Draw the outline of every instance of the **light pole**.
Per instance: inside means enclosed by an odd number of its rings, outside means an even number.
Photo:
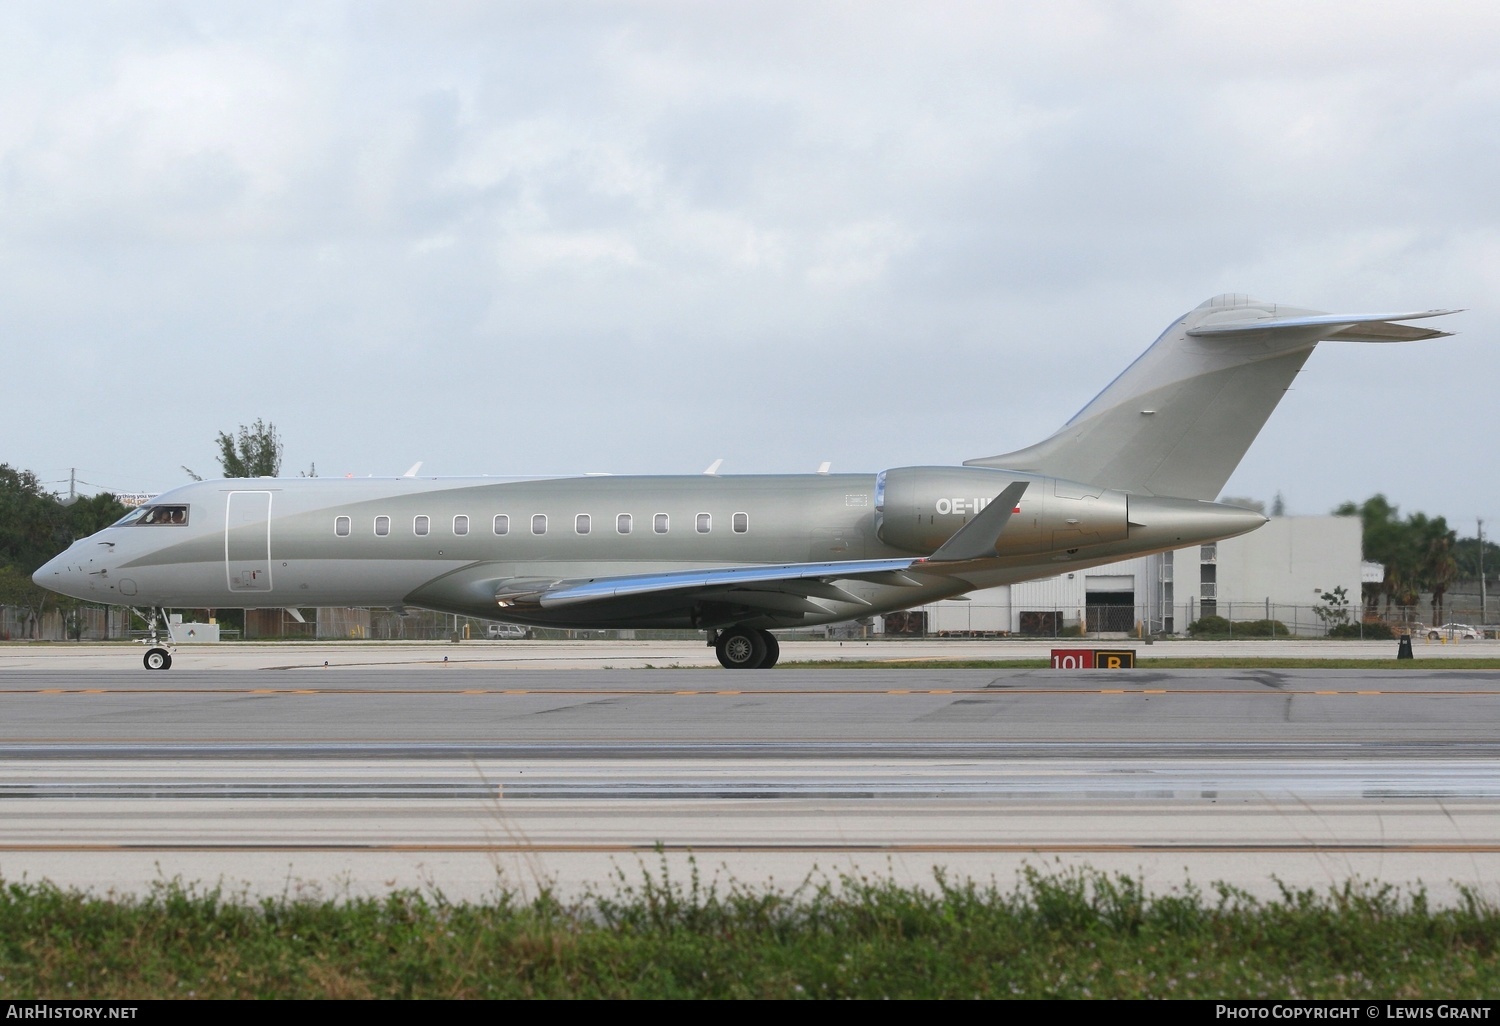
[[[1483,559],[1484,550],[1483,519],[1477,517],[1478,533],[1478,564],[1480,580],[1481,616],[1481,624],[1488,624],[1487,609],[1487,597],[1485,575]]]

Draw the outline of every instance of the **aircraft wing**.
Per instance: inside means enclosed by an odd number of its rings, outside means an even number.
[[[496,597],[501,606],[532,604],[551,609],[602,601],[687,591],[705,595],[744,597],[749,604],[785,610],[789,603],[769,597],[762,604],[753,600],[758,596],[795,596],[810,600],[819,598],[862,605],[869,604],[832,582],[840,580],[870,580],[899,585],[918,586],[921,582],[905,573],[920,561],[916,556],[892,559],[744,566],[674,571],[539,583],[515,582],[502,586]]]
[[[452,609],[456,600],[466,606],[475,599],[494,613],[478,613],[527,621],[530,616],[594,621],[659,619],[690,622],[695,626],[710,627],[756,620],[771,626],[791,626],[811,615],[817,622],[862,617],[872,604],[848,586],[857,581],[912,588],[916,595],[931,593],[922,589],[935,578],[919,572],[920,557],[813,563],[738,566],[628,574],[582,579],[523,578],[454,580],[428,585],[410,597],[411,603]],[[935,564],[929,568],[940,579],[944,571]],[[480,588],[489,594],[480,599]]]

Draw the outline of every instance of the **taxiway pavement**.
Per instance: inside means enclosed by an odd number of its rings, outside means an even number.
[[[238,669],[205,667],[186,659],[166,673],[40,657],[35,664],[0,659],[0,877],[136,892],[170,876],[252,893],[377,893],[395,886],[436,887],[455,898],[549,885],[570,896],[663,871],[686,881],[691,859],[704,878],[791,887],[810,875],[871,874],[930,884],[934,868],[1007,886],[1021,867],[1088,866],[1140,875],[1153,890],[1222,880],[1268,895],[1279,885],[1326,887],[1353,876],[1428,887],[1437,900],[1453,899],[1462,885],[1496,896],[1500,850],[1500,672],[1455,669],[1102,671],[829,669],[761,671],[523,668],[422,658],[405,660],[384,658],[336,667],[296,660]]]
[[[368,668],[442,664],[511,669],[594,669],[719,668],[713,650],[700,641],[624,641],[598,639],[569,641],[356,641],[236,642],[179,646],[175,656],[179,669],[201,669]],[[782,663],[880,660],[896,666],[912,661],[1046,659],[1052,648],[1132,648],[1145,657],[1195,658],[1210,657],[1301,659],[1390,659],[1396,657],[1396,641],[1332,641],[1305,639],[1267,639],[1232,641],[1169,640],[1150,645],[1129,639],[1010,639],[782,640]],[[0,643],[0,673],[24,669],[115,670],[140,664],[143,646],[126,642],[87,643]],[[1419,637],[1414,643],[1417,661],[1500,656],[1500,640],[1434,641]]]

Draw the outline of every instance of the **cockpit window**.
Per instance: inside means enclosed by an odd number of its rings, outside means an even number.
[[[138,525],[187,525],[189,507],[185,505],[153,505],[140,507],[132,516],[139,515],[134,520],[130,515],[120,521],[120,525],[131,523]]]

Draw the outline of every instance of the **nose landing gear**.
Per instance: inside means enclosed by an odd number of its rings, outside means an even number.
[[[722,666],[729,669],[769,669],[775,665],[779,657],[779,644],[775,636],[768,631],[736,626],[710,635],[710,641]]]
[[[153,607],[144,611],[138,609],[132,610],[147,623],[149,634],[146,642],[149,646],[143,657],[143,666],[149,670],[166,670],[172,667],[172,655],[168,648],[163,646],[160,641],[160,628],[165,616],[165,611]]]

